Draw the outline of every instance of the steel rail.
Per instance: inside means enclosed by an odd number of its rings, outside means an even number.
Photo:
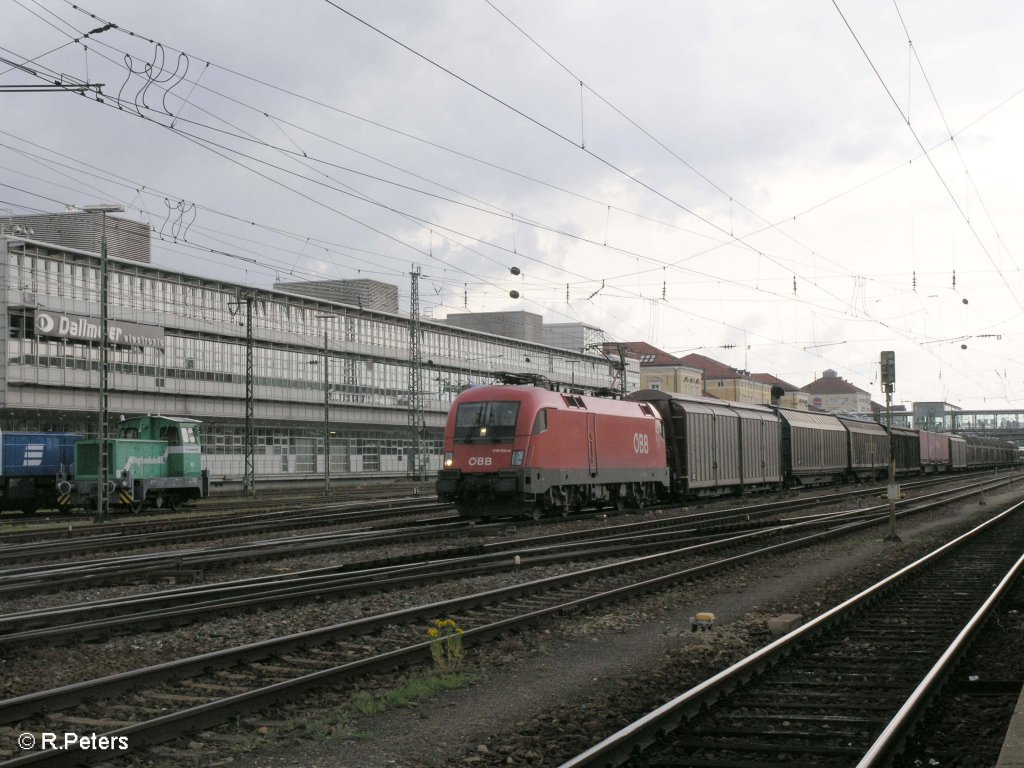
[[[795,650],[804,641],[849,618],[851,614],[863,610],[867,604],[898,585],[911,574],[915,574],[1009,517],[1024,506],[1024,502],[1018,502],[1002,512],[887,577],[678,696],[564,763],[558,768],[610,768],[624,764],[636,753],[651,745],[664,733],[672,732],[701,711]],[[1018,560],[1013,571],[1018,572],[1022,561]]]
[[[1024,570],[1024,555],[1022,555],[1000,581],[991,594],[965,625],[892,719],[858,764],[856,768],[879,768],[890,765],[902,750],[903,746],[931,702],[937,695],[959,661],[963,658],[990,618],[1001,601],[1018,580]]]
[[[383,509],[369,509],[315,512],[304,510],[300,513],[275,513],[273,518],[257,516],[243,519],[221,519],[198,526],[175,527],[167,530],[142,529],[137,532],[125,529],[92,532],[88,535],[69,537],[61,535],[57,539],[24,541],[0,544],[0,564],[39,560],[44,557],[56,558],[79,553],[133,547],[149,547],[162,544],[190,542],[213,538],[262,534],[267,532],[386,520],[390,518],[450,509],[450,505],[417,503]]]

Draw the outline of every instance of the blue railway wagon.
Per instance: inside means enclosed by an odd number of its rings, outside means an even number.
[[[28,513],[41,509],[58,508],[57,489],[57,475],[71,473],[74,459],[74,445],[82,436],[70,433],[28,432],[5,431],[0,433],[0,510],[21,510]]]

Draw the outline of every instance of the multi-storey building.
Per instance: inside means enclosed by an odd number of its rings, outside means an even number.
[[[421,320],[421,370],[422,439],[413,441],[410,426],[410,319],[406,316],[345,304],[325,298],[260,288],[175,271],[108,255],[108,308],[110,332],[108,380],[110,418],[147,413],[188,416],[203,421],[204,463],[214,479],[240,479],[245,471],[246,423],[251,425],[256,478],[316,478],[324,473],[324,439],[329,431],[330,475],[339,478],[407,472],[413,443],[426,454],[418,465],[432,471],[438,467],[445,416],[453,398],[463,388],[494,380],[496,370],[545,377],[555,385],[584,391],[616,387],[618,370],[598,352],[582,353]],[[23,229],[17,236],[0,229],[0,321],[4,364],[0,380],[0,429],[70,430],[94,437],[98,432],[100,277],[101,256],[95,251],[42,242]],[[632,360],[626,372],[629,389],[639,385],[639,366]],[[246,419],[248,387],[252,387],[252,419]],[[118,220],[108,215],[107,226],[114,230]]]
[[[705,393],[710,396],[739,403],[754,404],[771,404],[771,385],[752,378],[748,371],[735,369],[706,356],[694,353],[690,353],[679,359],[681,363],[702,371]]]

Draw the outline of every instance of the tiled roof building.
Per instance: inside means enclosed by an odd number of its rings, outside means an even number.
[[[629,354],[640,359],[640,388],[660,390],[691,396],[701,396],[703,392],[703,384],[701,370],[685,364],[678,358],[646,342],[627,342],[623,345]]]
[[[815,380],[801,389],[810,396],[810,405],[830,411],[841,411],[851,413],[863,413],[870,412],[871,402],[870,394],[838,376],[834,370],[826,370],[821,378]]]

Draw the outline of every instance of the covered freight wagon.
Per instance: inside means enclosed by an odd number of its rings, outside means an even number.
[[[967,441],[962,437],[958,435],[949,435],[950,449],[950,465],[952,470],[958,471],[967,469]]]
[[[626,399],[646,402],[658,409],[664,423],[673,494],[678,497],[728,493],[780,485],[782,480],[780,452],[780,418],[769,409],[759,406],[749,406],[707,398],[675,395],[658,390],[642,390],[629,394]]]
[[[839,417],[839,421],[845,426],[848,432],[849,472],[858,479],[872,479],[879,478],[887,474],[890,454],[888,434],[879,423]]]
[[[895,461],[896,475],[906,475],[919,474],[921,470],[921,445],[919,436],[916,430],[897,427],[891,427],[892,450]]]
[[[792,481],[804,485],[827,484],[840,481],[847,472],[849,461],[849,446],[846,429],[836,416],[820,413],[813,413],[782,408],[775,408],[782,419],[782,438],[784,471]]]
[[[924,473],[948,472],[951,468],[950,443],[950,435],[946,433],[939,433],[923,430],[919,432],[921,468]]]

